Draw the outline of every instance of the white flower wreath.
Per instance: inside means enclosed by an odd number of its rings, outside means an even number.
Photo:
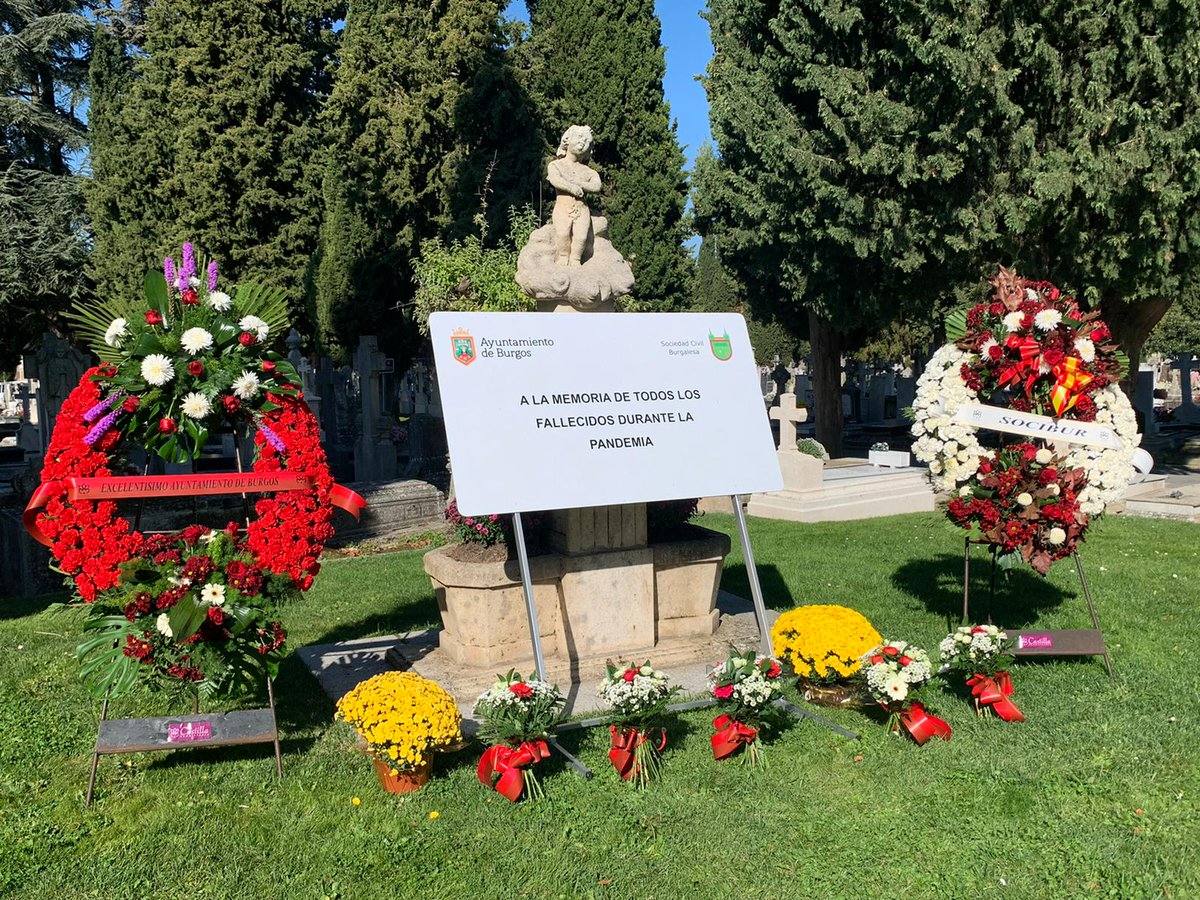
[[[962,364],[977,362],[977,355],[960,349],[953,343],[947,343],[934,354],[918,382],[914,405],[913,452],[917,459],[928,464],[932,483],[937,490],[968,494],[967,484],[976,476],[981,458],[991,453],[979,444],[974,426],[955,421],[954,417],[961,404],[978,402],[978,394],[966,385],[961,373]],[[1123,391],[1116,385],[1109,385],[1091,394],[1096,407],[1095,421],[1112,427],[1121,442],[1121,448],[1098,448],[1073,443],[1062,462],[1067,468],[1083,468],[1087,484],[1078,497],[1081,511],[1092,516],[1102,514],[1107,505],[1124,497],[1134,473],[1133,457],[1140,440],[1134,411]]]

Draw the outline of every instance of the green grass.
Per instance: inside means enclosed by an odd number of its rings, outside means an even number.
[[[409,799],[385,796],[344,726],[331,724],[332,706],[293,656],[278,680],[286,778],[275,784],[268,750],[198,751],[103,760],[94,810],[82,810],[82,793],[98,712],[75,681],[76,617],[45,611],[45,603],[0,603],[0,897],[599,897],[1108,896],[1185,896],[1200,893],[1200,752],[1197,599],[1200,553],[1195,525],[1110,518],[1096,526],[1083,553],[1120,679],[1110,683],[1098,660],[1022,664],[1016,669],[1017,701],[1029,718],[1022,726],[977,720],[957,690],[935,686],[926,700],[955,727],[953,741],[920,747],[889,737],[876,721],[849,710],[831,716],[864,734],[856,744],[810,724],[798,724],[772,741],[765,773],[711,760],[709,715],[688,714],[673,733],[661,782],[640,796],[619,783],[606,761],[607,733],[596,729],[570,743],[598,775],[587,784],[554,760],[544,768],[547,802],[513,807],[474,780],[475,749],[441,761],[434,781]],[[961,603],[961,536],[936,513],[845,524],[803,526],[755,520],[750,525],[770,605],[841,601],[865,612],[883,633],[934,647]],[[287,614],[294,645],[387,633],[435,623],[437,612],[417,552],[330,561],[311,593]],[[1058,565],[1048,581],[1017,572],[996,609],[1000,624],[1082,628],[1087,615],[1070,567]],[[163,708],[160,696],[124,700],[116,715],[143,715]],[[737,554],[729,559],[725,587],[746,596],[745,571]],[[704,523],[729,532],[732,520],[710,515]],[[986,599],[982,564],[976,597]]]

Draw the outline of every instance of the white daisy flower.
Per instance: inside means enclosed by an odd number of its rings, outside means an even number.
[[[1093,342],[1087,338],[1079,338],[1074,343],[1074,347],[1082,360],[1086,363],[1090,363],[1094,361],[1095,357],[1095,347]]]
[[[1066,531],[1060,527],[1053,527],[1050,531],[1047,537],[1048,542],[1053,545],[1061,545],[1066,539]]]
[[[156,620],[156,629],[163,635],[169,638],[173,638],[173,632],[170,625],[168,614],[164,612],[159,615]]]
[[[201,601],[211,606],[219,607],[224,605],[226,589],[224,585],[211,583],[205,585],[201,592]]]
[[[1027,492],[1021,492],[1016,499],[1021,506],[1029,506],[1033,501],[1032,496]]]
[[[246,315],[238,323],[240,328],[244,331],[254,331],[259,342],[265,340],[269,332],[269,327],[267,323],[259,317],[252,315]]]
[[[232,383],[232,390],[237,397],[242,400],[251,400],[259,390],[260,382],[258,376],[253,372],[244,370],[239,378]]]
[[[886,693],[894,700],[901,701],[906,698],[908,691],[908,686],[903,677],[898,674],[888,679],[884,685]]]
[[[1002,322],[1005,328],[1009,332],[1015,332],[1020,330],[1024,317],[1024,313],[1017,311],[1013,311],[1004,316]]]
[[[207,299],[208,304],[215,310],[219,312],[225,312],[230,309],[232,301],[228,294],[221,291],[214,291],[208,294]]]
[[[161,386],[172,380],[175,374],[171,360],[163,354],[150,354],[143,359],[140,370],[142,378],[151,386]]]
[[[211,348],[213,344],[213,337],[211,333],[201,327],[192,327],[183,332],[180,339],[182,349],[190,355],[195,355],[204,350]]]
[[[124,338],[128,331],[127,326],[128,324],[125,318],[118,317],[113,320],[106,330],[104,338],[106,344],[111,347],[117,347],[122,343]]]
[[[198,392],[191,392],[184,396],[181,403],[182,412],[189,417],[198,420],[206,417],[212,413],[212,406],[210,400],[204,395]]]
[[[1034,318],[1034,327],[1043,331],[1050,331],[1062,322],[1062,314],[1056,309],[1050,308],[1039,311]]]

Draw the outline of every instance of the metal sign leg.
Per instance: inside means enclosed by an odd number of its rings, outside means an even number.
[[[547,681],[545,660],[540,637],[540,629],[531,576],[521,513],[513,513],[514,536],[517,547],[518,561],[526,604],[537,676],[540,680]],[[576,772],[586,779],[591,779],[593,775],[592,771],[564,748],[553,735],[547,737],[547,741],[568,763]]]
[[[735,494],[730,496],[738,528],[748,580],[750,584],[752,599],[760,637],[760,652],[766,656],[773,656],[773,651],[770,636],[770,630],[766,620],[766,610],[749,535],[745,514],[739,499]],[[860,739],[858,734],[790,702],[782,698],[777,704],[793,715],[809,719],[845,737],[855,740]]]

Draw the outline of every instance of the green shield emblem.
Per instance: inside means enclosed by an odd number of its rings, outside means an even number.
[[[732,345],[728,333],[719,336],[713,335],[710,331],[709,338],[710,348],[715,358],[720,361],[726,361],[730,359],[732,355]]]

